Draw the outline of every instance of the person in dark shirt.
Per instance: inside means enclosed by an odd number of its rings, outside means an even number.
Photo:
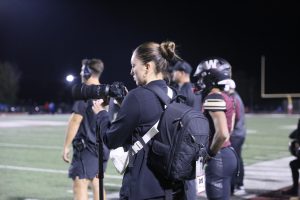
[[[234,105],[232,99],[224,92],[224,88],[228,79],[231,79],[231,66],[227,61],[221,58],[212,58],[201,61],[193,75],[198,78],[198,86],[202,88],[203,102],[203,110],[209,121],[211,132],[210,139],[209,158],[206,164],[205,172],[206,180],[206,190],[207,198],[211,200],[229,200],[231,195],[231,181],[233,174],[237,172],[237,157],[236,153],[232,147],[229,138],[232,131],[235,114]]]
[[[65,162],[70,163],[69,155],[71,142],[73,147],[73,154],[72,161],[69,168],[69,177],[73,179],[73,187],[74,199],[88,199],[88,187],[91,182],[94,200],[99,200],[99,179],[96,177],[99,169],[98,160],[98,147],[96,137],[96,117],[92,109],[93,104],[91,100],[86,101],[80,100],[82,101],[75,101],[69,121],[63,148],[62,158]],[[88,85],[94,84],[99,86],[100,82],[99,79],[104,69],[103,62],[99,59],[84,59],[82,62],[82,67],[81,72],[82,82]],[[107,161],[109,158],[109,149],[104,145],[103,169],[106,170]]]
[[[163,43],[147,42],[142,44],[134,50],[131,59],[131,63],[132,67],[130,73],[138,87],[128,92],[123,101],[115,120],[112,122],[109,121],[109,116],[104,107],[103,100],[94,101],[94,112],[97,113],[100,130],[104,142],[111,149],[115,149],[122,146],[126,151],[158,121],[163,110],[162,104],[153,92],[144,86],[153,85],[160,87],[167,93],[168,86],[165,80],[167,73],[167,69],[171,62],[180,59],[175,51],[175,43],[168,41]],[[145,199],[164,199],[167,197],[180,200],[184,199],[184,187],[182,182],[171,183],[154,173],[147,164],[148,149],[152,146],[151,139],[138,153],[134,154],[131,161],[129,161],[129,165],[124,172],[122,186],[120,190],[120,199],[140,200]]]
[[[186,97],[186,104],[192,107],[197,110],[201,110],[201,94],[199,93],[195,94],[195,88],[190,79],[190,75],[192,71],[192,68],[188,62],[179,60],[175,65],[171,67],[172,71],[172,80],[174,84],[175,82],[175,87],[178,91],[178,94],[182,95]]]
[[[176,88],[179,95],[183,95],[186,99],[185,104],[189,105],[190,106],[199,111],[201,111],[201,95],[196,95],[194,92],[194,87],[190,79],[190,75],[192,71],[192,68],[190,64],[185,61],[181,60],[179,60],[172,66],[170,66],[171,75],[172,79],[172,85]],[[189,180],[191,181],[186,181],[186,189],[187,187],[186,195],[186,199],[189,200],[193,200],[197,199],[196,184],[195,180]]]
[[[299,184],[299,171],[298,171],[300,167],[300,118],[298,121],[297,129],[296,129],[290,133],[289,138],[293,140],[291,141],[290,146],[290,150],[291,154],[295,156],[297,158],[290,162],[290,167],[292,174],[292,176],[293,184],[291,188],[283,192],[284,195],[298,196]]]

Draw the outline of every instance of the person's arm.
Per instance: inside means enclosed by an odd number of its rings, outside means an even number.
[[[62,158],[65,162],[69,163],[70,161],[69,155],[70,151],[70,146],[79,128],[83,118],[81,115],[74,113],[72,113],[70,118],[68,124],[66,135],[63,148]]]
[[[204,110],[208,112],[212,120],[214,127],[214,131],[215,131],[209,151],[209,155],[212,157],[216,155],[219,150],[220,150],[224,143],[224,142],[228,141],[230,137],[226,115],[225,113],[227,108],[226,107],[226,102],[224,98],[221,93],[217,92],[214,92],[205,97],[203,106]]]
[[[100,132],[104,142],[110,149],[114,149],[118,147],[122,146],[129,140],[131,140],[131,137],[140,120],[140,106],[139,102],[134,94],[128,93],[123,102],[118,113],[115,121],[111,123],[109,120],[109,116],[107,112],[103,108],[103,100],[98,100],[93,102],[94,104],[92,108],[95,114],[97,114],[97,122],[100,127]]]
[[[216,111],[214,112],[210,111],[209,114],[211,115],[214,125],[215,129],[215,133],[213,138],[212,143],[209,150],[211,155],[213,156],[217,154],[217,153],[221,148],[224,143],[224,142],[228,141],[230,137],[227,125],[227,121],[226,119],[225,112],[221,111]]]

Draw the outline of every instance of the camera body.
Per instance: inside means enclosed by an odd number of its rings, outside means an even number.
[[[110,97],[115,98],[118,102],[122,102],[127,93],[127,89],[126,88],[122,82],[114,82],[110,85],[108,84],[92,85],[88,85],[84,84],[74,85],[72,89],[72,95],[73,99],[79,100],[98,99],[107,99]]]
[[[87,147],[87,146],[84,139],[74,139],[72,142],[73,147],[76,151],[81,152]]]

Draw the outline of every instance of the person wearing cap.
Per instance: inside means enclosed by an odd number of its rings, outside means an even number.
[[[291,188],[283,192],[284,195],[297,196],[298,196],[299,182],[299,171],[298,171],[300,167],[300,143],[299,145],[300,137],[300,120],[299,118],[297,129],[290,133],[289,138],[293,140],[290,144],[290,150],[293,155],[296,156],[296,159],[292,160],[289,165],[292,173],[293,184]]]
[[[175,83],[175,87],[178,91],[178,94],[182,95],[186,97],[186,101],[185,103],[190,106],[197,110],[201,111],[201,97],[200,93],[195,93],[194,90],[194,86],[191,82],[190,77],[191,71],[192,73],[192,68],[188,62],[184,61],[177,61],[175,65],[172,68],[172,82]]]
[[[174,83],[175,87],[177,90],[178,94],[182,95],[186,97],[186,99],[185,103],[190,106],[199,111],[201,111],[201,97],[200,93],[195,94],[194,91],[194,86],[191,82],[190,77],[191,71],[192,73],[192,68],[188,62],[184,61],[181,60],[176,62],[174,66],[171,67],[172,75],[172,82]],[[196,185],[196,184],[195,180],[191,180],[186,182],[185,183],[185,187],[187,188],[186,195],[186,200],[193,200],[197,198]]]

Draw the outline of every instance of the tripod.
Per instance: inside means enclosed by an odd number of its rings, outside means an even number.
[[[103,182],[104,177],[103,160],[103,142],[102,138],[100,134],[100,127],[101,126],[97,125],[96,130],[96,136],[99,144],[98,147],[98,164],[99,168],[98,169],[99,187],[99,196],[100,200],[104,200],[104,192],[103,187],[104,189]]]

